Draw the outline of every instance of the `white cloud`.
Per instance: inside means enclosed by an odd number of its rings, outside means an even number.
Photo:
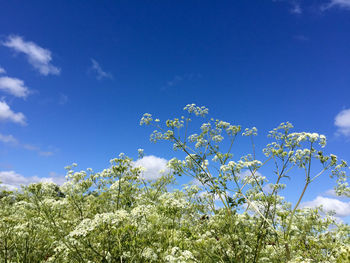
[[[17,113],[13,112],[7,103],[3,101],[0,101],[0,121],[11,121],[22,125],[26,125],[25,117],[23,113],[19,112]]]
[[[92,65],[91,69],[95,72],[97,76],[96,76],[98,80],[105,78],[113,78],[112,74],[106,72],[102,70],[101,66],[99,64],[96,60],[92,59],[91,58]]]
[[[38,147],[34,145],[28,144],[22,144],[21,146],[25,149],[31,151],[37,152],[40,156],[47,156],[45,157],[51,156],[55,153],[51,151],[44,151],[42,150]]]
[[[51,156],[54,154],[52,151],[39,151],[39,153],[38,151],[39,155],[44,156],[46,157]]]
[[[330,198],[319,196],[317,196],[314,200],[302,203],[301,206],[303,208],[312,208],[317,207],[322,205],[325,212],[335,211],[337,217],[345,217],[350,215],[350,202],[344,202],[334,198]]]
[[[12,144],[14,146],[22,148],[26,150],[31,151],[37,152],[40,156],[44,156],[49,157],[47,156],[51,156],[55,153],[52,151],[44,151],[38,147],[30,144],[24,144],[19,141],[12,135],[5,135],[0,133],[0,142],[8,144]]]
[[[52,172],[49,173],[49,177],[45,177],[41,178],[41,181],[44,182],[52,182],[57,184],[60,185],[64,184],[67,181],[64,174],[60,174],[52,171]]]
[[[199,180],[196,178],[192,180],[191,183],[195,185],[200,187],[204,187],[206,185],[204,185],[199,181],[201,180]]]
[[[24,53],[27,57],[28,61],[35,69],[39,71],[39,73],[46,76],[50,74],[56,75],[60,74],[60,69],[52,65],[51,62],[52,59],[50,50],[42,48],[33,42],[23,40],[23,37],[12,35],[7,38],[7,41],[3,42],[2,44],[7,47],[11,48],[18,52]]]
[[[25,86],[23,81],[19,79],[5,76],[6,77],[0,77],[0,90],[2,90],[16,97],[25,98],[27,97],[29,93],[29,89]]]
[[[262,189],[263,189],[263,192],[269,194],[273,192],[273,184],[269,183],[267,184],[265,184]]]
[[[167,167],[167,163],[168,161],[166,159],[157,157],[152,155],[150,155],[142,158],[134,162],[134,166],[137,167],[141,167],[145,168],[145,171],[143,171],[142,176],[144,179],[149,180],[154,180],[160,178],[162,175],[161,171],[164,171],[165,173],[170,172],[169,168]]]
[[[339,195],[338,197],[334,189],[330,189],[328,190],[324,193],[324,194],[328,196],[337,197],[339,198]]]
[[[5,69],[0,66],[0,74],[5,74],[6,73]]]
[[[252,176],[253,175],[251,171],[249,170],[244,170],[244,171],[238,174],[238,177],[242,178],[242,179],[248,176]],[[258,171],[257,171],[253,174],[257,177],[262,177],[262,174]]]
[[[27,150],[32,151],[38,151],[39,150],[38,147],[35,146],[30,144],[23,144],[22,147]]]
[[[348,197],[348,196],[344,194],[339,196],[334,189],[329,189],[323,193],[323,195],[336,198],[339,200],[345,200],[350,197]]]
[[[18,142],[16,138],[12,135],[4,135],[0,133],[0,141],[4,143],[8,143],[17,144]]]
[[[334,121],[335,127],[336,125],[338,129],[337,132],[339,134],[341,134],[345,136],[350,136],[350,109],[345,109],[338,113],[336,117],[335,118],[335,123]]]
[[[6,188],[10,190],[13,190],[17,188],[20,188],[21,185],[27,185],[31,183],[46,182],[50,182],[55,183],[60,185],[64,183],[66,178],[62,175],[61,175],[51,172],[49,176],[48,177],[44,177],[34,176],[26,177],[20,174],[19,174],[12,170],[8,171],[0,171],[0,182],[1,182],[0,186]]]
[[[349,9],[350,11],[350,0],[331,0],[329,3],[321,7],[323,8],[320,9],[324,10],[334,7],[336,7],[344,9]]]

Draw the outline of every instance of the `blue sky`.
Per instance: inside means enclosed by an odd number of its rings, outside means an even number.
[[[184,106],[189,103],[208,106],[211,116],[248,127],[255,126],[259,129],[259,145],[265,145],[267,132],[283,121],[290,121],[295,127],[295,131],[320,132],[328,137],[327,150],[350,162],[350,7],[350,0],[299,1],[295,0],[237,1],[164,1],[26,1],[0,1],[0,180],[10,186],[42,180],[52,180],[61,184],[65,166],[75,162],[83,169],[90,167],[97,171],[109,166],[109,160],[122,152],[136,159],[138,147],[145,149],[146,155],[168,159],[174,156],[169,143],[151,144],[148,139],[151,130],[138,125],[142,113],[149,112],[163,119],[179,116]],[[324,177],[304,199],[315,204],[336,205],[343,220],[348,221],[350,213],[350,201],[342,198],[339,204],[328,191],[333,185]],[[164,159],[149,158],[154,167],[164,165]],[[293,202],[299,187],[285,193]]]

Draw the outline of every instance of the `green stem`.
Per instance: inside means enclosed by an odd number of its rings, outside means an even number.
[[[311,166],[312,148],[312,143],[313,145],[312,141],[310,147],[309,161],[308,170],[306,176],[306,182],[304,186],[303,190],[292,212],[290,216],[290,219],[287,228],[286,237],[287,239],[285,244],[286,252],[287,259],[290,260],[291,258],[288,242],[290,238],[290,231],[295,213],[305,193],[307,188],[311,181],[310,178]]]

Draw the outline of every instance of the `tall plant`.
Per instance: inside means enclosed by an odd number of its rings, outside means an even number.
[[[338,159],[336,155],[324,153],[323,149],[326,145],[326,137],[317,133],[297,132],[291,132],[292,124],[288,122],[282,123],[276,128],[269,132],[268,136],[272,141],[262,151],[265,156],[264,160],[257,160],[254,138],[258,134],[255,127],[242,131],[241,125],[234,125],[228,122],[207,117],[209,111],[206,107],[189,104],[184,109],[189,115],[167,120],[163,126],[159,120],[148,113],[144,114],[140,122],[141,125],[149,125],[155,128],[149,139],[154,142],[164,140],[172,142],[174,149],[183,151],[186,155],[184,160],[175,159],[170,160],[169,165],[176,175],[181,175],[185,174],[191,176],[200,182],[208,192],[219,199],[224,207],[227,215],[235,213],[242,207],[251,208],[258,217],[255,247],[252,252],[254,256],[252,262],[258,262],[262,249],[271,243],[283,244],[286,259],[290,261],[293,252],[290,243],[292,236],[292,228],[296,213],[307,190],[312,183],[327,172],[331,178],[336,178],[335,192],[339,195],[349,195],[350,191],[345,170],[348,166],[346,162]],[[288,205],[277,192],[287,186],[281,182],[288,177],[293,169],[299,169],[305,172],[305,181],[296,203],[292,206]],[[250,154],[243,156],[238,160],[233,157],[232,150],[240,134],[250,139],[252,148]],[[194,116],[205,119],[197,133],[189,134],[189,126]],[[274,166],[273,172],[274,176],[270,181],[259,173],[260,169],[272,162]],[[224,138],[229,142],[227,151],[222,151]],[[321,165],[320,171],[314,173],[313,166]],[[263,191],[269,182],[270,192]],[[218,210],[213,209],[213,214]]]

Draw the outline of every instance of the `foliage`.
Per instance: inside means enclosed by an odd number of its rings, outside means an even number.
[[[183,151],[187,156],[182,160],[174,158],[169,161],[170,172],[153,181],[145,181],[142,176],[143,167],[135,167],[134,162],[123,154],[112,160],[109,168],[96,173],[91,170],[74,172],[75,164],[67,168],[67,182],[61,186],[50,183],[41,183],[24,186],[18,191],[2,191],[0,195],[0,262],[294,262],[349,262],[350,248],[350,226],[337,222],[330,214],[322,215],[319,209],[300,209],[299,205],[310,184],[328,172],[331,177],[336,179],[335,191],[340,194],[349,196],[345,161],[339,161],[335,155],[326,155],[322,150],[326,143],[325,136],[314,133],[291,133],[292,125],[285,122],[268,134],[272,141],[263,150],[265,160],[256,160],[254,137],[258,134],[255,127],[242,132],[241,127],[219,120],[209,119],[202,124],[199,133],[187,134],[192,115],[205,118],[209,110],[192,104],[185,107],[190,116],[166,121],[164,129],[150,114],[144,114],[140,124],[153,125],[157,128],[151,135],[151,141],[166,140],[172,142],[174,149]],[[305,181],[297,203],[293,206],[278,193],[286,186],[281,182],[290,175],[293,169],[305,170]],[[252,153],[235,160],[231,151],[235,141],[240,133],[252,141]],[[186,185],[180,190],[168,190],[176,182],[176,176],[191,175],[199,183]],[[274,181],[268,182],[267,178],[260,174],[258,170],[270,162],[274,165]],[[229,139],[228,152],[220,150],[225,137]],[[320,171],[314,174],[310,164],[319,163]],[[268,183],[272,191],[264,190]]]

